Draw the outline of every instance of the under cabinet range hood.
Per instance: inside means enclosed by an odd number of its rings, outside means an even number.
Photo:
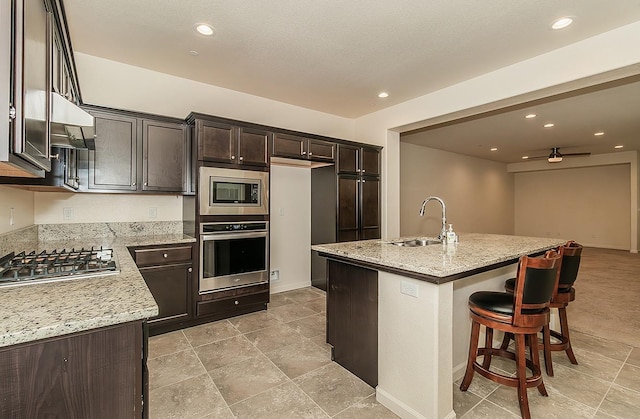
[[[50,136],[51,146],[67,148],[74,148],[95,150],[94,121],[93,116],[62,96],[55,92],[51,92]]]

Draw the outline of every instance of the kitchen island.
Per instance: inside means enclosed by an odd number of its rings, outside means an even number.
[[[343,358],[348,369],[353,365],[356,374],[376,387],[377,400],[402,417],[429,418],[454,418],[453,403],[453,381],[463,375],[467,357],[470,328],[467,304],[468,296],[477,290],[503,290],[505,278],[515,277],[518,259],[524,255],[535,255],[562,244],[566,240],[484,234],[462,234],[458,243],[447,245],[437,244],[415,247],[400,246],[396,243],[416,238],[405,238],[387,241],[373,240],[311,246],[321,255],[328,258],[327,325],[328,342],[333,345],[335,360],[340,363]],[[378,365],[361,368],[362,364],[372,353]],[[354,357],[349,354],[350,350],[360,352]],[[374,339],[368,331],[378,332]],[[377,351],[372,351],[370,345],[377,345]],[[365,336],[361,341],[353,342],[360,336]],[[345,324],[352,331],[344,331]]]

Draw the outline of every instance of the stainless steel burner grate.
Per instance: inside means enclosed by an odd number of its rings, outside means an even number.
[[[43,251],[39,253],[33,252],[10,253],[0,259],[0,285],[14,285],[43,282],[62,279],[70,279],[118,273],[119,269],[113,249],[95,248],[87,249],[55,250],[51,252]]]

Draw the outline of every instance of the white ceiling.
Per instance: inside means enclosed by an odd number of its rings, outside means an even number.
[[[502,0],[349,0],[64,0],[73,47],[76,51],[344,117],[355,118],[633,22],[640,21],[640,0],[546,0],[524,1]],[[528,108],[426,130],[403,136],[403,141],[503,162],[521,161],[521,155],[548,155],[551,147],[560,147],[562,153],[589,151],[595,153],[612,152],[614,144],[624,144],[624,150],[640,149],[640,80],[635,83],[549,103],[538,103]],[[549,24],[561,16],[573,16],[574,24],[564,30],[552,31]],[[195,24],[204,22],[215,27],[215,37],[205,37],[195,32]],[[522,116],[529,111],[539,114],[535,120],[525,120]],[[557,123],[553,129],[543,130],[540,125],[549,121]],[[607,132],[603,138],[592,136],[598,129]],[[382,100],[376,96],[384,90],[391,96]],[[189,55],[190,50],[199,51],[197,56]],[[498,147],[498,152],[490,152],[489,147]]]

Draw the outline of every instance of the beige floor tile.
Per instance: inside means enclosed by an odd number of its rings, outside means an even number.
[[[301,304],[289,304],[271,309],[270,312],[273,315],[279,320],[286,323],[314,315],[317,315],[317,313]]]
[[[282,384],[288,380],[284,373],[277,368],[270,360],[263,355],[252,358],[216,369],[209,372],[210,375],[226,402],[231,405],[258,394],[271,388]]]
[[[618,360],[612,359],[594,352],[591,352],[575,347],[574,352],[579,365],[572,364],[566,356],[553,356],[554,366],[558,364],[595,377],[611,382],[615,377],[622,366],[623,362]]]
[[[149,388],[152,389],[158,388],[201,375],[206,372],[195,353],[192,349],[186,350],[148,360],[149,378]]]
[[[453,387],[453,408],[458,418],[465,414],[481,401],[483,398],[469,391],[461,392],[458,385],[454,384]]]
[[[600,410],[598,410],[593,418],[594,419],[618,419],[615,417],[605,413]]]
[[[638,366],[640,366],[640,348],[633,348],[633,349],[626,362],[633,365]]]
[[[317,299],[317,298],[322,296],[314,287],[308,287],[310,288],[305,288],[289,291],[286,293],[288,297],[292,299],[298,303],[305,303],[311,300]]]
[[[308,338],[319,335],[326,336],[326,316],[322,314],[317,314],[299,320],[291,321],[286,324],[291,327],[303,336]]]
[[[218,419],[230,419],[234,417],[207,373],[172,385],[150,391],[150,419],[173,419],[198,418],[209,414]]]
[[[635,366],[630,364],[625,364],[619,373],[614,382],[614,383],[618,385],[635,391],[640,392],[640,367]]]
[[[305,302],[304,306],[318,313],[326,313],[326,298],[324,297],[320,297],[322,298],[318,298]]]
[[[572,347],[602,355],[616,360],[625,361],[632,349],[632,347],[623,343],[616,342],[576,331],[571,331],[570,335],[571,339]],[[557,351],[559,352],[552,352],[552,357],[563,356],[566,358],[566,353]]]
[[[520,418],[519,414],[516,415],[501,407],[487,400],[483,400],[480,404],[462,416],[463,419],[509,419]]]
[[[231,406],[231,410],[236,417],[240,419],[245,418],[289,418],[293,419],[304,418],[312,419],[316,418],[321,419],[330,417],[319,407],[301,390],[291,382],[286,383],[270,389]]]
[[[352,405],[374,394],[375,390],[364,382],[335,363],[331,363],[326,366],[294,379],[295,383],[321,407],[324,411],[333,416]]]
[[[187,338],[190,344],[194,347],[225,339],[240,334],[240,332],[232,326],[230,322],[225,320],[209,323],[185,329],[183,329],[184,334]]]
[[[477,373],[474,373],[474,375],[470,385],[467,391],[472,393],[483,398],[485,397],[495,390],[499,386],[500,385],[484,377]],[[454,392],[464,393],[459,388],[462,381],[463,377],[454,382]],[[492,371],[500,373],[504,375],[510,375],[506,372],[491,368]]]
[[[363,400],[354,404],[334,417],[340,419],[391,419],[400,418],[398,416],[381,404],[377,402],[375,394]]]
[[[628,419],[634,419],[639,417],[640,413],[640,393],[615,385],[613,385],[610,389],[600,407],[598,410],[618,418]]]
[[[149,338],[148,351],[148,357],[149,359],[181,351],[190,348],[190,344],[181,330],[156,336],[154,336]]]
[[[528,398],[530,411],[533,418],[592,418],[596,410],[576,401],[568,398],[548,387],[548,397],[541,396],[536,388],[532,388],[528,390]],[[487,397],[488,400],[509,411],[515,414],[520,414],[517,391],[514,387],[501,386]]]
[[[268,328],[245,334],[246,337],[259,349],[263,352],[269,352],[297,342],[298,343],[303,337],[290,327],[284,324],[278,324]]]
[[[554,377],[542,376],[547,389],[554,389],[563,395],[593,408],[597,408],[605,396],[610,386],[610,382],[599,379],[579,372],[574,369],[568,368],[562,365],[555,364],[554,367]]]
[[[294,378],[300,376],[330,363],[331,361],[329,353],[308,340],[304,340],[267,353],[267,357],[281,370],[290,378]]]
[[[326,335],[317,335],[310,338],[308,339],[320,347],[325,350],[330,354],[331,346],[326,341]]]
[[[273,309],[279,307],[290,304],[294,304],[296,302],[293,298],[289,297],[287,292],[282,293],[270,294],[270,301],[268,305],[268,311]]]
[[[262,329],[281,323],[279,320],[268,311],[261,311],[253,313],[228,319],[231,324],[242,333],[246,333]]]
[[[195,348],[195,352],[206,369],[208,371],[255,357],[260,356],[261,352],[243,335],[239,335],[227,339],[200,346]]]

